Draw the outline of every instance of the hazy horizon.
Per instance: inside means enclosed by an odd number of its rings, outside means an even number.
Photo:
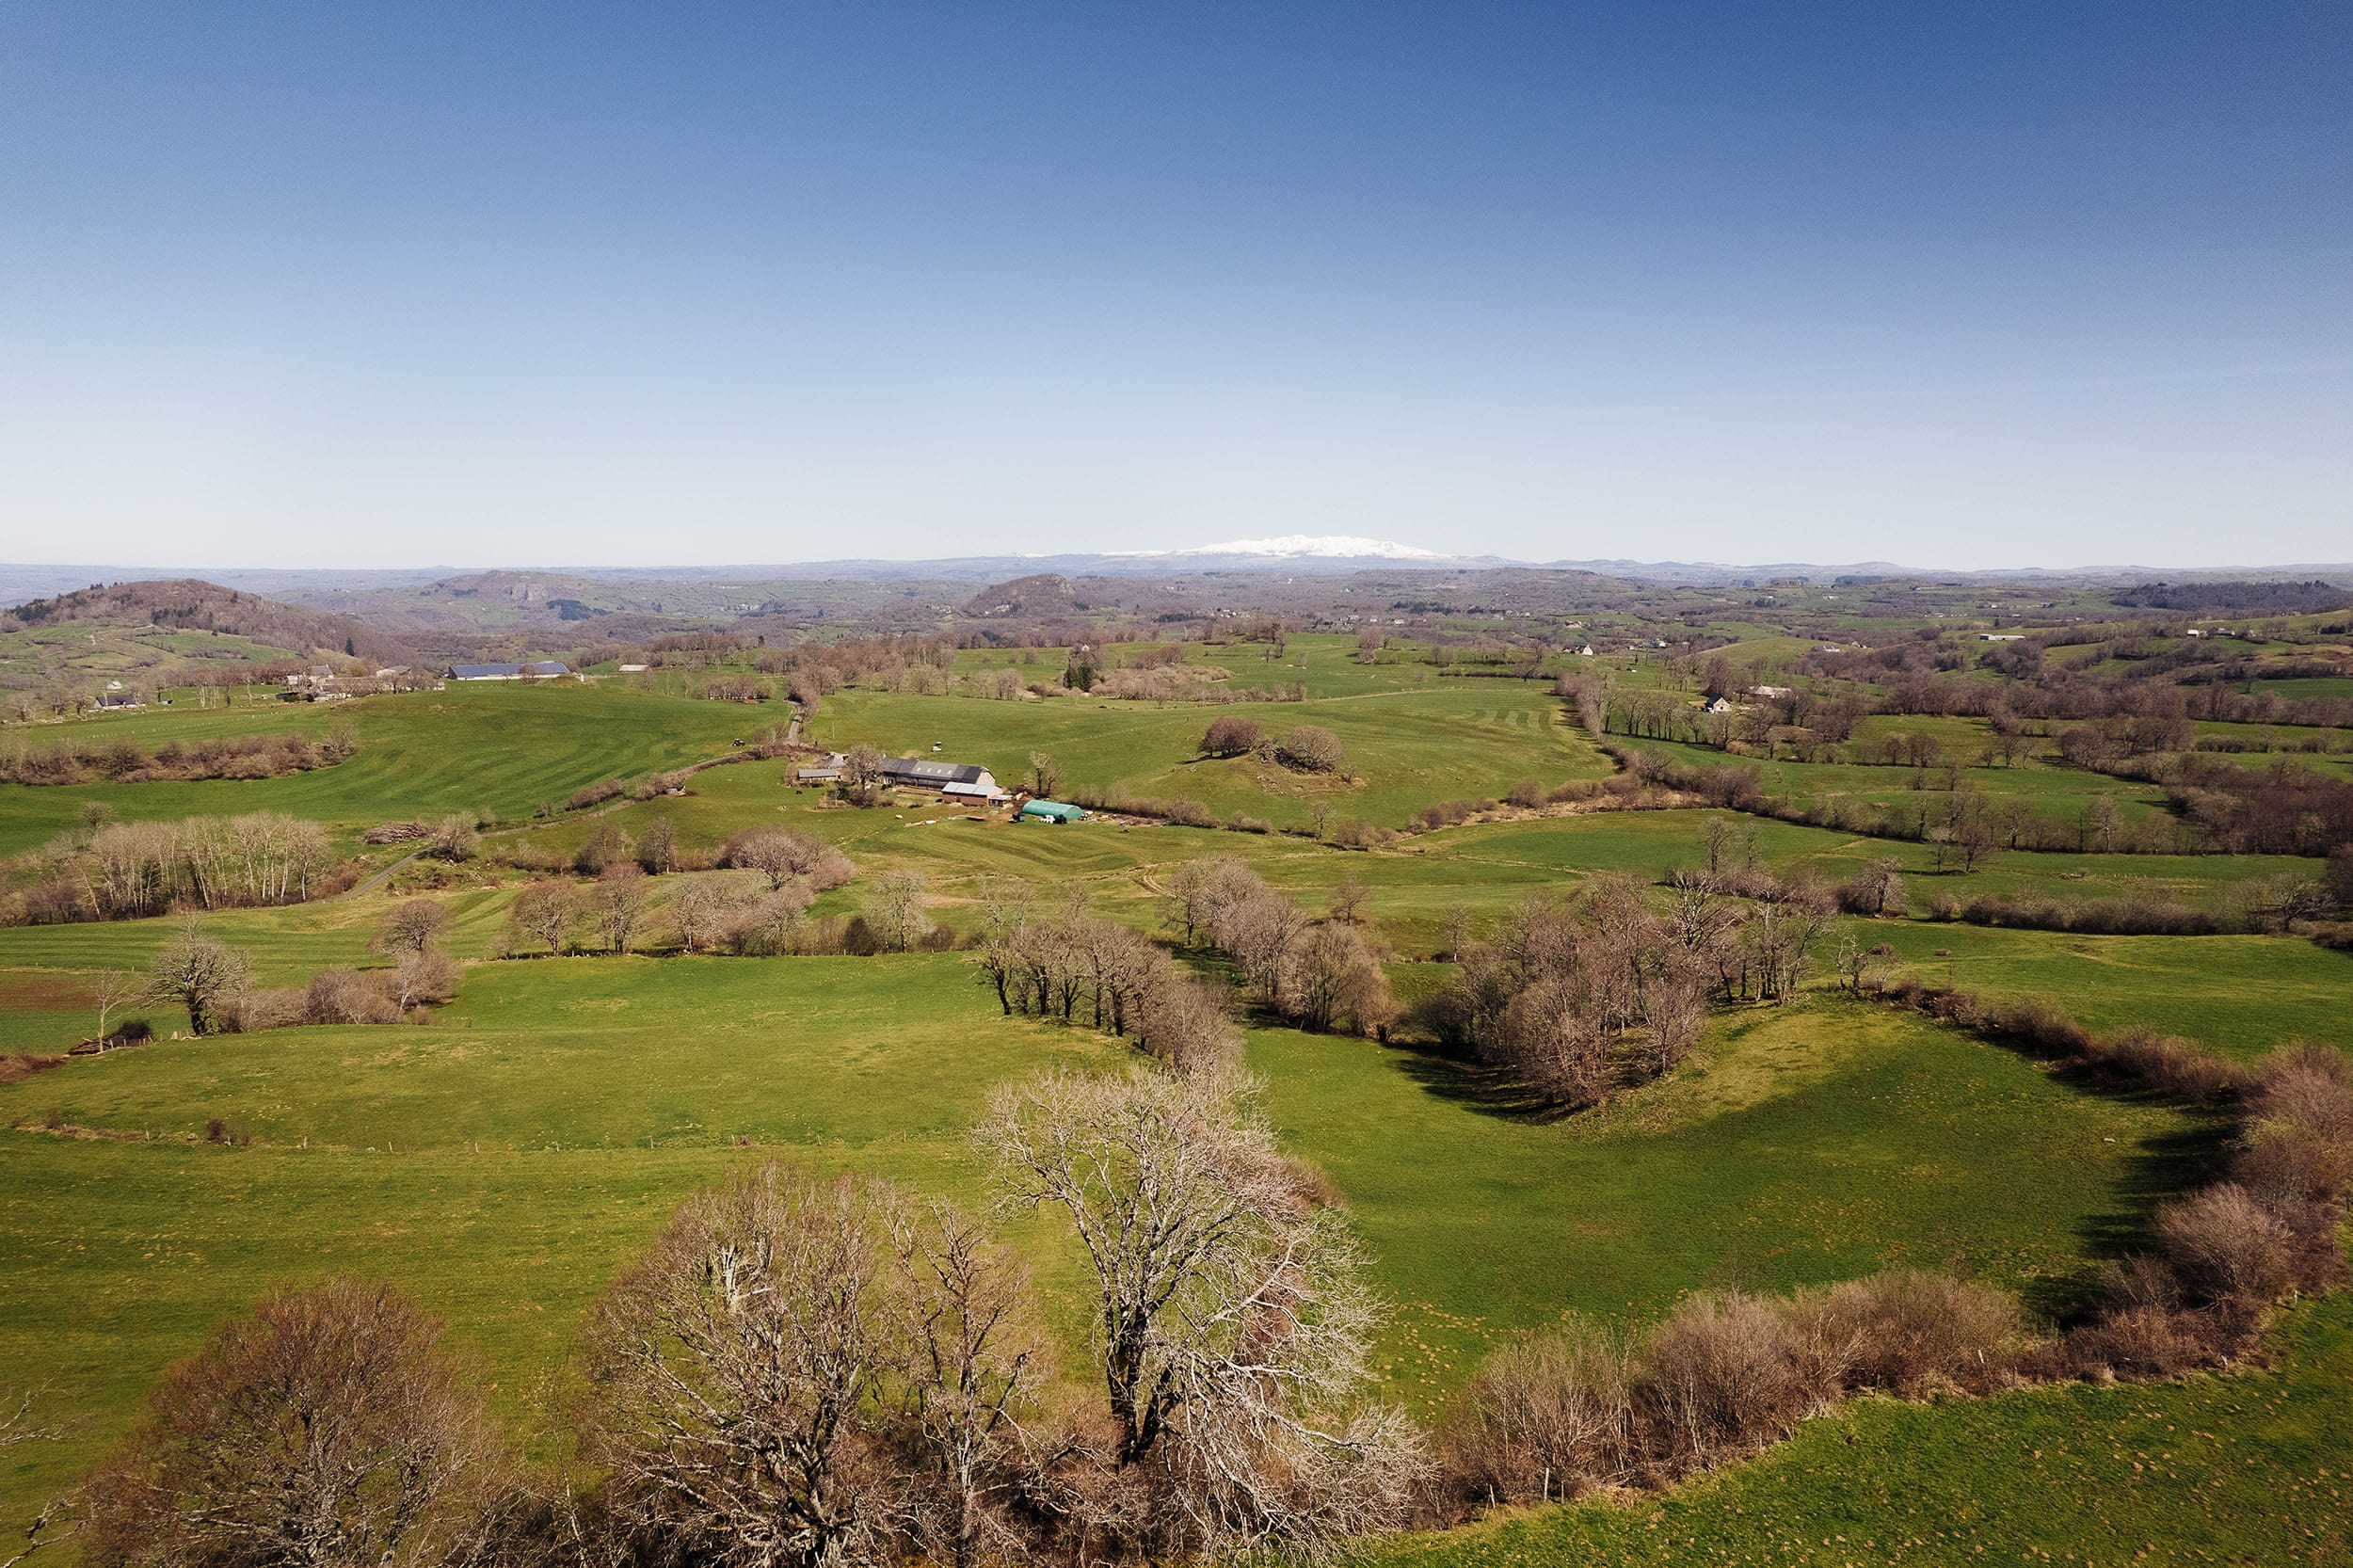
[[[1861,7],[1455,8],[1408,4],[1109,11],[1079,6],[610,8],[22,4],[0,17],[0,555],[292,569],[687,567],[1182,549],[1269,535],[1353,535],[1515,561],[1888,562],[1950,570],[2328,563],[2353,538],[2353,11],[2297,6],[2006,6],[1938,15]]]

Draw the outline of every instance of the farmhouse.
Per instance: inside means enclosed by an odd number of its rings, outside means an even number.
[[[144,705],[138,695],[131,692],[110,691],[98,696],[96,707],[103,711],[140,710]]]
[[[1703,707],[1703,712],[1711,714],[1724,714],[1734,712],[1734,706],[1726,697],[1720,696]]]
[[[564,662],[552,660],[521,664],[453,664],[448,668],[447,679],[457,680],[505,680],[563,676],[571,672]]]

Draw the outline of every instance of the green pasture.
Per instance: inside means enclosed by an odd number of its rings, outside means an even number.
[[[1672,1494],[1521,1511],[1443,1535],[1406,1536],[1374,1545],[1364,1560],[1379,1568],[1621,1568],[1917,1565],[1921,1568],[1974,1568],[1992,1563],[2335,1565],[2353,1558],[2353,1488],[2343,1390],[2353,1384],[2353,1300],[2341,1296],[2297,1307],[2278,1333],[2272,1365],[2171,1384],[2028,1389],[1988,1400],[1919,1405],[1871,1398],[1803,1425],[1793,1439],[1758,1459],[1688,1484]]]
[[[2353,677],[2298,677],[2279,679],[2263,679],[2250,683],[2253,692],[2292,699],[2329,697],[2339,698],[2353,697]]]
[[[102,800],[126,819],[165,819],[274,808],[347,829],[392,820],[480,810],[516,819],[603,777],[642,776],[717,755],[745,731],[746,712],[736,706],[655,696],[606,684],[451,683],[444,691],[376,696],[337,704],[171,710],[10,730],[4,743],[36,747],[128,735],[152,747],[169,740],[293,730],[316,736],[347,726],[360,747],[346,761],[312,772],[267,779],[36,787],[0,784],[0,855],[30,848],[72,824],[84,800]]]
[[[18,1507],[104,1443],[153,1374],[276,1276],[342,1267],[389,1273],[451,1318],[513,1413],[564,1374],[563,1353],[586,1302],[684,1192],[760,1146],[974,1198],[978,1183],[962,1136],[992,1084],[1047,1063],[1114,1064],[1118,1048],[1087,1033],[1001,1017],[965,963],[948,956],[881,959],[544,959],[473,966],[459,997],[431,1026],[294,1030],[163,1044],[83,1059],[0,1090],[1,1384],[51,1380],[86,1423],[0,1481],[0,1504]],[[2176,1112],[2077,1094],[2017,1058],[1896,1013],[1824,1000],[1787,1011],[1727,1016],[1689,1071],[1600,1117],[1556,1122],[1529,1116],[1450,1064],[1365,1043],[1267,1032],[1253,1042],[1271,1112],[1290,1145],[1331,1170],[1356,1213],[1397,1315],[1382,1352],[1397,1395],[1428,1408],[1497,1336],[1574,1312],[1641,1320],[1696,1285],[1833,1279],[1893,1260],[1945,1261],[2022,1288],[2046,1308],[2073,1298],[2092,1262],[2124,1242],[2208,1132]],[[192,1141],[215,1116],[248,1130],[249,1147]],[[1069,1284],[1068,1259],[1040,1253],[1048,1286]]]

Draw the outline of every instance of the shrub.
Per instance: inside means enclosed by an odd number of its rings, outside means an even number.
[[[1200,802],[1188,798],[1180,798],[1166,803],[1163,820],[1176,824],[1198,827],[1216,826],[1216,819],[1207,806]]]
[[[253,1140],[250,1131],[239,1124],[216,1116],[207,1120],[203,1141],[211,1144],[228,1146],[248,1146]]]
[[[1265,739],[1263,727],[1255,720],[1236,715],[1223,715],[1210,722],[1199,744],[1198,750],[1204,754],[1215,757],[1232,757],[1245,755],[1258,748]]]
[[[1637,1389],[1636,1410],[1651,1460],[1670,1474],[1687,1473],[1754,1451],[1787,1435],[1798,1421],[1833,1402],[1840,1372],[1835,1354],[1785,1304],[1743,1292],[1691,1296],[1654,1333]]]
[[[1328,773],[1343,772],[1347,762],[1346,748],[1337,734],[1320,727],[1304,725],[1293,728],[1277,747],[1277,760],[1287,766],[1300,771]]]
[[[330,968],[314,974],[305,992],[304,1021],[323,1025],[350,1024],[383,1024],[400,1021],[401,1010],[369,979],[347,968]]]
[[[621,780],[609,778],[581,788],[573,792],[567,801],[568,809],[582,810],[618,797],[625,791]]]
[[[309,1021],[309,996],[307,986],[247,990],[221,1005],[218,1021],[223,1032],[246,1033],[300,1025]]]
[[[1506,796],[1508,803],[1514,807],[1528,808],[1539,808],[1546,802],[1547,791],[1542,780],[1531,776],[1520,779],[1512,786]]]
[[[1596,1331],[1575,1326],[1500,1350],[1484,1363],[1449,1410],[1440,1436],[1449,1479],[1466,1498],[1512,1504],[1568,1497],[1626,1477],[1635,1462],[1629,1368],[1624,1351]]]
[[[1336,847],[1351,850],[1364,850],[1377,847],[1387,842],[1393,836],[1389,831],[1365,819],[1352,818],[1339,821],[1331,830],[1328,841]]]
[[[2013,1375],[2026,1337],[2016,1302],[2006,1292],[1923,1270],[1893,1270],[1833,1287],[1822,1296],[1820,1305],[1827,1336],[1844,1348],[1847,1387],[1882,1389],[1911,1399],[1954,1387],[1977,1394],[2001,1385]]]
[[[2286,1226],[2265,1210],[2246,1189],[2234,1183],[2221,1183],[2159,1208],[2155,1224],[2168,1261],[2186,1296],[2195,1302],[2265,1305],[2285,1292],[2294,1280],[2294,1244]]]

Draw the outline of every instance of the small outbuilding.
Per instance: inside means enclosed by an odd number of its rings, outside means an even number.
[[[1054,824],[1064,824],[1085,820],[1087,813],[1082,808],[1069,804],[1039,799],[1033,799],[1023,804],[1017,815],[1017,820],[1026,821],[1033,820]]]

